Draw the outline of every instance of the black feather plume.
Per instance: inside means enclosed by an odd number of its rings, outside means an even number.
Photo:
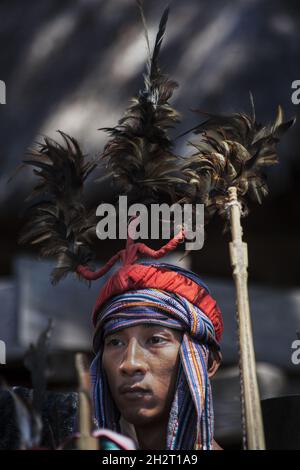
[[[200,135],[200,139],[189,143],[196,150],[192,155],[186,158],[182,168],[183,173],[190,180],[190,190],[195,200],[206,204],[206,216],[207,220],[217,211],[221,216],[226,214],[227,191],[230,186],[235,186],[243,209],[243,216],[248,214],[247,201],[248,196],[256,202],[261,203],[263,197],[269,193],[264,172],[265,168],[278,163],[277,145],[281,137],[294,123],[294,119],[284,122],[282,107],[279,106],[275,123],[265,126],[261,125],[256,121],[253,100],[251,95],[252,110],[251,115],[240,113],[222,116],[204,113],[208,118],[207,120],[193,129],[195,135]]]
[[[120,192],[127,195],[131,201],[150,202],[161,200],[174,202],[177,198],[176,185],[184,182],[178,172],[178,158],[172,152],[173,143],[169,136],[169,129],[175,126],[179,119],[179,114],[170,106],[169,101],[172,96],[177,83],[161,73],[158,63],[158,59],[161,46],[165,33],[169,10],[168,7],[162,15],[152,55],[148,57],[146,72],[144,76],[144,88],[139,93],[138,97],[134,98],[124,117],[120,119],[116,128],[103,128],[111,137],[104,149],[102,157],[108,171],[108,175],[113,178],[113,184],[118,188]],[[149,41],[141,2],[138,2],[144,26],[147,45],[150,51]]]
[[[32,405],[30,400],[20,396],[17,392],[17,387],[11,388],[2,380],[0,380],[0,391],[4,391],[12,398],[14,409],[14,415],[17,428],[18,450],[31,450],[39,448],[42,438],[42,421],[41,416]],[[8,425],[7,429],[9,429]]]
[[[59,132],[64,141],[64,146],[45,136],[44,142],[39,144],[37,149],[30,150],[23,164],[35,167],[34,172],[40,179],[28,199],[29,205],[28,209],[30,217],[28,222],[23,229],[19,242],[25,244],[38,245],[41,257],[55,256],[57,262],[56,266],[52,273],[52,282],[56,283],[70,272],[75,271],[78,264],[87,264],[92,257],[92,252],[90,246],[96,223],[95,213],[88,213],[83,201],[83,192],[84,182],[87,177],[96,166],[95,162],[87,162],[76,140],[63,132]]]
[[[24,361],[25,367],[30,371],[33,390],[33,396],[32,407],[41,415],[47,384],[47,370],[48,364],[47,364],[50,342],[53,326],[53,321],[50,319],[47,327],[39,336],[36,344],[31,344],[25,354]]]

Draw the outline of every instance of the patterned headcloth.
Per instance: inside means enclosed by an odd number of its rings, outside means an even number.
[[[99,317],[94,345],[98,352],[92,364],[91,371],[95,414],[99,426],[121,432],[120,423],[120,413],[113,401],[109,392],[108,382],[102,366],[102,358],[104,339],[107,335],[125,328],[145,323],[159,325],[178,330],[184,332],[179,352],[180,356],[180,362],[175,394],[171,408],[167,434],[167,449],[212,449],[214,420],[210,382],[207,371],[208,357],[210,353],[220,360],[219,345],[216,339],[214,326],[204,312],[183,297],[176,294],[151,288],[132,291],[127,291],[110,299],[103,308]],[[202,287],[206,288],[199,278],[192,272],[170,265],[163,264],[159,266],[184,274],[197,280]]]

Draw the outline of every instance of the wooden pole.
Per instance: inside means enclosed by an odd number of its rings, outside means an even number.
[[[92,435],[93,428],[92,423],[92,412],[91,407],[90,392],[91,388],[89,371],[86,365],[85,357],[82,353],[77,353],[75,357],[76,368],[79,382],[79,429],[80,435],[78,441],[78,450],[98,450],[98,440],[94,437]]]
[[[232,240],[229,245],[231,262],[233,269],[233,277],[235,282],[236,292],[237,320],[238,325],[239,347],[239,359],[240,373],[242,413],[243,425],[244,449],[255,450],[265,450],[265,441],[257,377],[250,312],[249,304],[247,280],[248,280],[248,261],[247,244],[242,241],[242,229],[240,220],[241,216],[236,187],[230,187],[228,191]]]

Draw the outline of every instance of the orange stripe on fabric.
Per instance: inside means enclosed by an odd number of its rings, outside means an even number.
[[[204,398],[205,398],[203,390],[203,386],[202,377],[199,368],[198,363],[195,356],[192,342],[190,338],[188,338],[192,360],[194,365],[200,387],[199,386],[200,390],[201,403],[203,403]],[[200,429],[197,429],[196,447],[194,448],[199,449],[198,445],[201,445],[201,433]]]

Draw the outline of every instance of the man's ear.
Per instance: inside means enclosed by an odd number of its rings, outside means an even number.
[[[207,370],[208,372],[208,376],[210,380],[213,376],[214,376],[218,369],[221,363],[221,361],[216,359],[211,353],[209,356],[208,364],[208,368]]]

